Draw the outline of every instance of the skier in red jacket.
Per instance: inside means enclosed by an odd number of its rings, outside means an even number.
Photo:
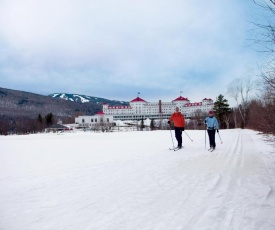
[[[169,125],[172,122],[174,122],[175,132],[175,136],[178,142],[178,147],[179,149],[182,148],[182,131],[184,131],[185,121],[184,117],[179,110],[178,106],[177,108],[176,106],[175,111],[171,116],[168,122]]]

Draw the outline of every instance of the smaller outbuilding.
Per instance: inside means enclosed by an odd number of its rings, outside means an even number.
[[[80,128],[95,130],[109,131],[114,125],[113,120],[113,115],[107,115],[103,112],[101,111],[96,114],[92,116],[79,116],[75,118],[75,123],[79,125],[79,129]]]
[[[70,129],[66,126],[59,124],[53,124],[55,125],[50,126],[52,127],[46,128],[46,132],[63,132],[68,130]]]

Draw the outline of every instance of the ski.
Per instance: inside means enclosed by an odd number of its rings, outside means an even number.
[[[173,148],[169,148],[169,150],[177,151],[178,150],[182,149],[184,147],[180,148],[177,147]]]
[[[177,151],[183,148],[177,148],[175,149],[173,150],[175,151]]]
[[[173,148],[169,148],[169,150],[174,150],[174,151],[179,148],[177,147]]]

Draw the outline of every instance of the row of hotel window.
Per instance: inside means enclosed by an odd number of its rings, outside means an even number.
[[[98,121],[98,119],[96,118],[93,119],[92,117],[91,122],[91,123],[95,122],[96,124]],[[109,118],[106,118],[106,122],[110,122]],[[85,123],[85,119],[82,119],[82,123]],[[103,122],[103,118],[102,120],[101,118],[99,122]]]
[[[146,114],[142,115],[131,115],[127,116],[123,115],[114,116],[115,121],[116,120],[121,119],[121,120],[130,119],[128,120],[132,119],[136,120],[137,119],[148,118],[161,119],[159,118],[165,119],[169,119],[171,115],[172,114],[154,114],[156,115],[149,114]],[[98,119],[96,118],[92,118],[91,121],[91,123],[97,123],[98,121]],[[184,114],[185,118],[190,118],[190,115]],[[108,118],[106,118],[106,122],[110,122],[110,119]],[[82,119],[82,123],[85,123],[85,119]],[[100,119],[99,122],[104,122],[103,119]]]
[[[107,112],[107,113],[111,115],[118,114],[122,114],[126,112],[127,113],[133,113],[133,110],[121,111],[123,110],[110,110],[105,112]],[[185,111],[184,112],[188,113],[192,112],[196,112],[198,110],[205,110],[205,111],[209,110],[209,107],[205,107],[201,108],[185,108]],[[159,110],[158,109],[154,109],[150,110],[146,109],[148,110],[137,110],[134,112],[138,113],[142,113],[149,114],[153,112],[154,113],[159,113]],[[163,112],[166,113],[172,113],[171,110],[172,109],[163,109]]]

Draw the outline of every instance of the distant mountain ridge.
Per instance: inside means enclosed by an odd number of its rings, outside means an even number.
[[[102,111],[102,104],[107,103],[112,106],[115,105],[128,105],[128,102],[114,100],[77,94],[59,93],[51,94],[46,96],[34,93],[17,90],[2,88],[0,86],[0,124],[1,126],[1,121],[4,118],[12,119],[18,117],[23,117],[31,119],[37,118],[40,113],[43,118],[46,114],[52,113],[56,117],[73,117],[80,114],[85,115],[93,115],[98,112]]]
[[[49,95],[49,96],[55,98],[60,98],[69,101],[84,103],[90,103],[88,102],[99,104],[107,103],[110,105],[129,105],[129,102],[115,100],[111,100],[103,98],[91,96],[77,94],[61,93],[54,93]]]
[[[40,113],[43,117],[49,113],[53,113],[57,117],[72,117],[79,113],[86,115],[93,115],[102,110],[102,105],[97,103],[90,102],[86,103],[81,103],[73,101],[68,100],[63,100],[58,97],[55,98],[51,97],[23,91],[3,88],[0,87],[0,122],[3,117],[11,118],[18,117],[36,118]]]
[[[112,100],[75,94],[51,94],[52,96],[39,95],[39,94],[17,90],[8,89],[0,87],[0,135],[4,135],[18,133],[26,133],[43,131],[47,127],[61,120],[65,124],[73,124],[75,121],[75,117],[82,115],[93,115],[102,111],[102,104],[107,103],[111,105],[125,105],[127,102]],[[46,120],[47,117],[51,117],[51,121]]]

